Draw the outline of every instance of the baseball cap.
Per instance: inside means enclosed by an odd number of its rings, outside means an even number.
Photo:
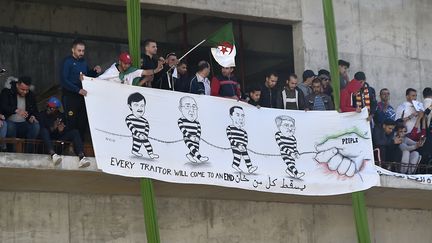
[[[119,61],[120,61],[126,64],[130,64],[132,63],[132,59],[129,53],[125,52],[124,52],[120,54],[119,57]]]
[[[61,102],[55,97],[50,97],[48,101],[47,102],[47,106],[53,108],[60,108],[61,104]]]
[[[314,77],[316,76],[315,73],[311,70],[305,70],[303,73],[303,78],[304,80],[308,78]]]

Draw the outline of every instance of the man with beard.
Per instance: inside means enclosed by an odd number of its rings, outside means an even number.
[[[167,54],[163,68],[160,72],[160,75],[158,79],[154,79],[153,83],[153,87],[161,89],[170,90],[175,90],[175,81],[174,79],[176,67],[178,63],[178,59],[176,54],[172,52],[168,54]]]
[[[7,137],[18,138],[35,139],[39,133],[40,125],[36,117],[38,112],[35,97],[30,88],[32,81],[30,77],[23,76],[19,78],[17,82],[11,82],[11,88],[4,88],[0,95],[0,110],[2,110],[4,117],[7,122]],[[33,152],[32,144],[28,143],[26,147],[26,152]],[[15,148],[11,149],[15,151]]]
[[[95,77],[101,72],[100,66],[95,66],[94,69],[90,69],[84,57],[85,49],[85,45],[82,40],[76,39],[72,45],[72,54],[64,59],[61,66],[60,77],[63,96],[62,98],[64,109],[66,113],[66,125],[72,129],[78,129],[82,138],[88,130],[88,121],[84,99],[88,92],[82,87],[81,78],[81,74],[86,76]]]
[[[238,100],[242,99],[241,98],[241,92],[240,85],[237,79],[234,74],[234,67],[221,67],[221,74],[216,76],[212,78],[211,83],[211,94],[212,96],[216,96]]]
[[[188,75],[188,65],[186,61],[182,60],[181,60],[177,66],[176,71],[177,69],[177,73],[175,72],[174,71],[173,76],[174,90],[177,91],[181,92],[185,92],[187,93],[189,91],[190,81],[191,80],[189,76]]]
[[[331,97],[323,93],[322,90],[323,90],[321,81],[319,78],[315,78],[312,82],[312,89],[313,93],[307,96],[306,99],[306,107],[310,110],[334,110],[333,101],[332,103]]]
[[[303,110],[306,108],[305,103],[305,98],[303,93],[297,86],[298,81],[297,76],[296,74],[290,74],[283,90],[278,92],[277,101],[277,107],[281,109],[294,110]]]
[[[132,58],[128,52],[124,52],[119,55],[118,62],[114,64],[102,74],[97,78],[113,82],[130,85],[136,85],[140,80],[143,76],[152,74],[152,72],[148,70],[138,69],[131,66],[132,62]],[[161,66],[155,70],[160,72]]]
[[[265,80],[265,81],[261,86],[261,96],[259,102],[260,107],[277,108],[278,88],[277,90],[278,74],[275,72],[270,72],[266,75]]]
[[[144,41],[144,46],[145,52],[141,55],[142,60],[141,69],[146,70],[145,76],[135,85],[139,86],[159,88],[156,86],[156,82],[152,82],[155,80],[159,80],[161,76],[162,72],[161,71],[165,62],[164,57],[157,57],[157,50],[158,50],[156,41],[152,39],[148,39]]]

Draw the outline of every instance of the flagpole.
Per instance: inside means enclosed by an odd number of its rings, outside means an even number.
[[[200,42],[187,52],[181,57],[180,56],[179,61],[181,60],[194,50],[199,46],[205,42],[207,40],[205,39],[204,39]]]
[[[142,199],[146,232],[147,242],[150,243],[160,243],[159,229],[158,225],[154,194],[152,180],[147,178],[140,179],[141,195]],[[127,0],[127,14],[128,36],[129,51],[132,57],[133,62],[133,66],[138,68],[140,65],[140,50],[141,28],[141,11],[140,0]]]
[[[187,52],[181,57],[177,60],[180,61],[184,58],[190,53],[194,50],[199,46],[205,42],[207,40],[205,39],[204,39],[200,42]],[[175,67],[175,65],[171,67],[166,71],[166,74],[170,71]]]
[[[329,65],[331,73],[331,77],[334,94],[334,98],[336,110],[339,110],[340,106],[340,84],[338,68],[338,56],[337,43],[336,30],[332,0],[322,0],[323,7],[323,11],[327,46]],[[358,243],[371,243],[370,236],[364,192],[360,191],[361,192],[352,192],[352,203],[354,214],[357,235]]]

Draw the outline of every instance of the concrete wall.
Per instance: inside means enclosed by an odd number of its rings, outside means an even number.
[[[336,243],[357,242],[351,207],[347,206],[276,203],[244,201],[214,200],[187,198],[164,198],[157,198],[161,243],[190,243],[257,242]],[[67,242],[145,242],[145,230],[140,197],[136,196],[78,194],[31,192],[14,192],[0,191],[0,242],[32,242],[36,243]],[[368,213],[373,242],[387,243],[402,242],[429,242],[432,237],[432,233],[429,229],[432,212],[427,210],[412,210],[369,208]]]
[[[334,0],[334,7],[338,41],[339,57],[351,62],[350,77],[353,78],[355,72],[364,71],[370,84],[376,88],[377,92],[382,88],[386,87],[390,89],[393,104],[397,105],[404,100],[406,88],[412,87],[420,91],[424,88],[432,85],[432,78],[429,74],[432,69],[432,14],[432,1],[424,0],[383,0],[379,1],[367,0]],[[313,0],[304,0],[302,4],[302,28],[304,48],[304,58],[305,68],[319,69],[328,67],[326,46],[322,10],[322,5]]]
[[[432,84],[432,78],[428,74],[432,67],[432,46],[431,42],[432,2],[427,0],[385,0],[381,1],[363,0],[334,0],[339,51],[339,57],[351,61],[350,78],[359,70],[365,71],[369,81],[377,90],[386,87],[390,89],[395,107],[404,100],[404,92],[407,87],[413,87],[420,90]],[[300,73],[306,68],[316,70],[328,67],[326,46],[321,2],[313,0],[290,0],[236,1],[228,3],[213,1],[143,0],[143,38],[150,36],[162,42],[180,43],[182,39],[181,31],[182,15],[174,13],[188,13],[190,25],[189,40],[191,44],[200,40],[201,36],[194,34],[217,28],[217,22],[210,26],[202,23],[213,17],[282,24],[293,31],[293,39],[288,32],[275,29],[266,33],[267,29],[261,30],[245,25],[244,32],[249,36],[245,41],[248,48],[253,51],[257,49],[271,53],[277,50],[286,50],[283,55],[294,53],[295,72]],[[41,3],[33,1],[12,1],[0,0],[0,22],[2,27],[12,28],[16,27],[49,32],[109,37],[113,40],[125,39],[127,35],[124,3],[119,1],[103,0],[84,0],[92,6],[85,8],[75,1],[65,1],[61,7],[47,0]],[[27,72],[40,82],[53,82],[56,78],[56,66],[59,60],[69,48],[70,39],[61,39],[55,42],[49,38],[9,35],[2,38],[0,62],[12,71]],[[112,60],[116,52],[125,46],[108,43],[105,48],[95,44],[95,53],[89,55],[89,60]],[[265,70],[265,63],[258,62],[250,66],[246,66],[246,70],[253,70],[259,65]],[[285,56],[280,59],[269,59],[272,65],[287,62]],[[15,57],[21,52],[27,54],[29,58]],[[42,64],[36,60],[43,60],[51,57],[51,61]],[[261,60],[267,59],[250,56],[246,58]],[[48,72],[37,72],[45,67]],[[293,41],[294,45],[293,51],[289,46]],[[60,45],[56,50],[49,47]],[[283,48],[283,43],[287,43],[287,48]],[[109,61],[101,62],[108,66]]]
[[[197,13],[221,17],[233,17],[248,20],[253,20],[267,22],[273,22],[286,23],[300,21],[302,17],[300,9],[302,0],[258,0],[253,1],[245,0],[239,0],[227,2],[223,1],[207,1],[203,0],[199,1],[191,0],[140,0],[144,5],[153,8],[165,10],[180,11],[184,11],[187,13]]]
[[[145,242],[144,221],[138,179],[111,175],[98,171],[94,159],[88,168],[78,169],[78,157],[64,156],[61,166],[54,166],[48,155],[0,153],[0,242],[4,243],[15,242],[53,243],[62,242]],[[356,242],[356,235],[350,194],[321,197],[266,193],[253,191],[202,185],[174,184],[154,180],[154,188],[156,195],[159,225],[162,242],[184,243],[255,242],[337,243]],[[368,208],[368,219],[373,242],[385,243],[390,242],[430,242],[432,233],[429,228],[432,211],[431,186],[395,177],[381,176],[381,186],[372,188],[366,191],[365,195]]]
[[[42,93],[59,83],[59,64],[64,57],[70,53],[70,46],[73,39],[78,36],[86,40],[87,44],[87,51],[86,58],[91,65],[100,64],[103,68],[107,68],[115,61],[118,54],[121,50],[127,50],[127,34],[126,9],[122,1],[80,2],[72,0],[64,1],[59,5],[54,1],[47,0],[39,1],[14,1],[0,0],[0,66],[7,69],[8,73],[0,78],[1,87],[6,76],[12,75],[17,76],[28,75],[33,77],[37,93]],[[222,15],[212,11],[204,12],[202,3],[197,2],[181,3],[183,7],[192,4],[188,9],[173,5],[167,6],[163,2],[157,5],[147,3],[143,5],[142,20],[142,39],[153,38],[159,42],[159,55],[163,56],[169,52],[184,53],[183,44],[183,13],[187,13],[187,37],[190,47],[201,41],[206,35],[215,31],[228,21],[234,21],[234,30],[239,41],[239,19],[251,20],[255,22],[243,21],[244,55],[245,62],[242,66],[238,55],[237,62],[239,67],[245,70],[246,82],[260,81],[264,80],[264,73],[270,69],[287,69],[286,73],[291,72],[293,68],[292,31],[286,20],[283,25],[278,25],[256,22],[272,22],[269,15],[278,11],[280,18],[299,19],[299,11],[292,11],[299,6],[298,2],[294,2],[287,6],[283,5],[278,0],[262,8],[263,3],[254,3],[249,14],[245,12],[241,17],[233,14],[241,8],[249,9],[249,2],[236,2],[238,8],[230,7],[232,14],[228,14],[227,5],[206,6],[210,9],[217,6],[227,11]],[[208,47],[199,48],[188,58],[194,73],[195,64],[202,59],[209,59]],[[259,19],[258,11],[262,15]],[[195,3],[196,9],[192,10]]]
[[[378,90],[385,87],[390,89],[392,96],[392,103],[396,106],[404,100],[406,88],[413,87],[420,91],[424,88],[432,85],[432,79],[429,74],[432,67],[432,14],[432,2],[427,0],[384,0],[380,1],[366,0],[333,0],[338,40],[339,57],[351,62],[350,77],[352,78],[357,71],[364,71],[370,84]],[[206,1],[142,0],[145,5],[156,8],[201,12],[206,15],[231,16],[242,19],[254,19],[258,21],[288,24],[293,25],[294,59],[296,73],[300,74],[305,69],[317,70],[323,68],[328,69],[327,53],[323,19],[322,5],[320,1],[312,0],[294,0],[286,1],[274,0],[252,1],[236,1],[231,4],[221,4],[217,1]]]

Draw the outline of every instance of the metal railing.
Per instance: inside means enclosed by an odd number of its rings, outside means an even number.
[[[432,164],[425,164],[419,163],[418,165],[404,164],[400,163],[402,162],[380,162],[376,161],[375,164],[385,169],[393,172],[400,173],[401,169],[405,169],[408,171],[415,171],[411,174],[432,174]]]
[[[0,144],[6,143],[8,152],[24,153],[47,154],[48,152],[45,145],[42,140],[36,139],[7,138],[3,138],[5,139],[0,139]],[[402,168],[406,167],[407,171],[414,171],[414,174],[432,174],[432,164],[425,164],[421,163],[417,165],[409,165],[403,164],[399,162],[387,162],[379,160],[379,155],[377,158],[377,153],[375,153],[375,164],[385,169],[395,172],[400,172]],[[73,148],[73,143],[66,141],[52,140],[54,150],[57,154],[68,155],[75,155]],[[94,151],[91,143],[84,143],[84,152],[86,156],[90,157],[94,157]]]
[[[46,154],[49,152],[46,147],[43,141],[38,139],[32,139],[10,138],[0,139],[0,144],[6,144],[7,152],[25,153]],[[58,154],[67,155],[75,155],[72,143],[67,141],[53,140],[52,142],[54,151]],[[94,152],[92,144],[88,144],[84,143],[84,152],[85,156],[90,157],[94,157]]]

